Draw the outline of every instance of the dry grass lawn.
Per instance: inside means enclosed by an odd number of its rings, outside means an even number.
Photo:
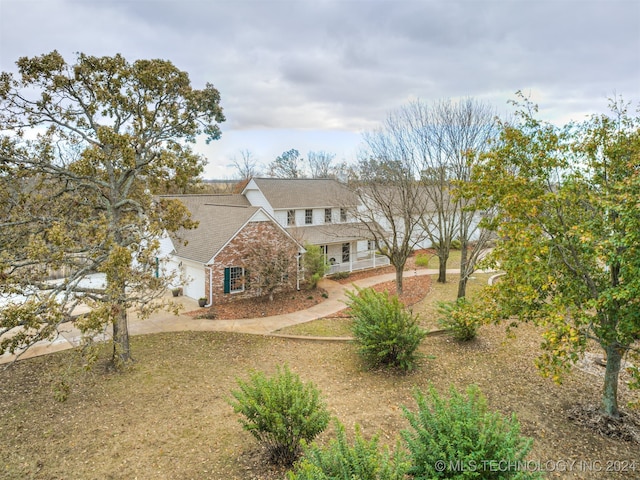
[[[272,373],[277,365],[286,363],[306,381],[314,381],[323,393],[332,413],[352,431],[355,423],[361,424],[366,437],[380,431],[382,442],[393,446],[401,429],[408,427],[399,406],[414,407],[412,392],[431,383],[444,393],[452,384],[461,389],[475,382],[486,396],[491,407],[507,415],[515,413],[521,422],[523,433],[535,439],[530,459],[542,462],[574,460],[606,468],[609,462],[636,462],[634,471],[625,463],[609,464],[615,469],[627,465],[626,472],[585,471],[576,467],[573,472],[551,472],[549,478],[625,479],[640,478],[640,445],[604,437],[568,420],[568,411],[577,404],[597,404],[602,378],[576,369],[560,387],[539,376],[533,363],[538,351],[539,332],[529,326],[519,327],[516,338],[506,339],[503,327],[491,326],[482,328],[478,340],[459,345],[446,336],[427,336],[421,348],[426,357],[416,372],[402,376],[385,371],[364,371],[351,343],[283,339],[225,333],[174,333],[133,337],[132,346],[137,362],[125,373],[106,372],[101,359],[92,371],[84,371],[78,353],[69,351],[19,362],[12,369],[0,372],[0,478],[7,479],[282,479],[284,471],[266,466],[260,449],[249,434],[243,432],[227,400],[238,378],[245,378],[253,368]],[[428,316],[433,298],[446,296],[440,285],[433,285],[428,298],[413,307]],[[66,402],[60,403],[53,398],[58,380],[66,379],[72,387]],[[621,381],[621,405],[636,398]],[[328,430],[319,440],[326,441],[332,433]]]

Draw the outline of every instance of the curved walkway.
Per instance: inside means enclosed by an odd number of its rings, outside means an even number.
[[[137,335],[166,332],[189,331],[220,331],[267,335],[282,328],[330,316],[345,308],[347,297],[345,291],[352,289],[354,285],[364,288],[395,279],[395,273],[381,275],[364,278],[345,285],[328,279],[322,279],[320,285],[328,294],[328,299],[305,310],[279,315],[249,319],[223,320],[195,319],[184,314],[174,315],[170,312],[162,311],[156,313],[146,320],[140,320],[133,312],[129,319],[129,331],[131,335]],[[81,333],[70,322],[60,326],[58,335],[54,340],[38,342],[21,355],[20,360],[77,347],[81,342]],[[437,275],[438,271],[430,268],[404,272],[404,278],[419,275]],[[186,312],[198,308],[197,301],[186,297],[178,297]],[[0,357],[0,364],[12,362],[16,355],[5,354]],[[452,269],[446,273],[457,274],[460,270]],[[109,335],[105,334],[102,339],[108,339]]]

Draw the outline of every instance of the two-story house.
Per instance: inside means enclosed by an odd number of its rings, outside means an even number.
[[[241,192],[252,205],[262,207],[301,244],[307,243],[320,246],[331,268],[330,273],[359,270],[389,264],[388,258],[376,254],[376,248],[369,228],[352,214],[358,206],[358,198],[347,187],[333,179],[298,179],[252,178]]]
[[[287,265],[281,265],[282,275],[280,290],[292,290],[298,288],[300,280],[299,258],[305,250],[272,216],[259,206],[252,206],[244,195],[168,195],[162,197],[178,199],[189,209],[193,220],[198,222],[198,228],[176,232],[161,239],[158,274],[173,277],[173,287],[182,287],[184,294],[192,298],[206,298],[206,305],[259,295],[255,279],[252,287],[249,259],[263,252],[286,252]],[[265,263],[270,260],[265,253]],[[282,255],[278,261],[282,264]]]
[[[190,211],[193,219],[200,223],[196,229],[180,231],[161,240],[160,258],[164,267],[159,269],[159,274],[173,275],[180,279],[174,282],[174,286],[182,286],[185,295],[194,298],[207,298],[207,305],[253,295],[257,292],[250,288],[250,276],[244,258],[261,245],[276,244],[286,248],[291,261],[290,270],[286,276],[288,288],[297,288],[304,274],[299,267],[305,244],[319,245],[331,267],[330,273],[359,270],[389,264],[388,258],[378,254],[368,227],[351,214],[357,206],[356,197],[343,185],[332,179],[295,179],[253,178],[247,184],[240,195],[170,195],[165,197],[180,199]],[[274,251],[265,247],[264,251]]]

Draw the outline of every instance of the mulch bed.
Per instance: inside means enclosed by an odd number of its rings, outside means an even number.
[[[319,288],[315,290],[303,289],[299,291],[276,294],[272,303],[265,297],[244,299],[224,304],[220,304],[208,309],[200,309],[187,312],[185,314],[194,318],[225,319],[225,320],[255,318],[291,313],[309,308],[324,301],[327,293],[324,289]],[[407,306],[411,306],[424,298],[430,290],[431,280],[429,276],[406,277],[403,282],[403,293],[399,299]],[[348,284],[358,279],[381,274],[380,269],[356,272],[342,283]],[[374,290],[379,292],[386,291],[393,295],[396,294],[395,281],[390,281],[373,286]],[[346,308],[334,316],[339,317],[350,317],[348,310]],[[394,271],[392,266],[390,271]]]
[[[427,275],[420,275],[422,276],[408,277],[404,278],[403,283],[403,292],[399,299],[405,306],[409,307],[424,299],[431,289],[431,278]],[[392,295],[396,295],[396,288],[395,281],[383,282],[372,287],[377,292],[388,292]],[[331,317],[337,318],[351,318],[350,308],[345,308]]]
[[[605,437],[613,438],[629,442],[634,442],[640,444],[640,415],[634,412],[626,414],[622,413],[620,418],[616,419],[603,415],[598,407],[594,405],[585,405],[579,404],[571,408],[567,415],[569,419],[578,424],[586,427]]]
[[[267,296],[261,297],[244,299],[223,304],[219,304],[208,309],[204,308],[184,313],[195,318],[224,319],[237,319],[258,318],[264,316],[271,316],[289,313],[309,308],[325,300],[326,290],[319,288],[312,290],[303,289],[299,291],[287,292],[274,295],[274,300],[270,302]]]

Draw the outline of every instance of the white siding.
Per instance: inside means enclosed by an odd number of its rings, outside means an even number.
[[[364,240],[366,241],[358,241],[357,244],[356,249],[357,253],[364,252],[368,252],[368,241]]]
[[[182,263],[183,271],[186,277],[185,283],[183,287],[183,292],[185,296],[195,299],[205,296],[205,269],[203,265],[198,263],[187,260],[183,260]]]
[[[271,217],[270,219],[264,212],[260,211],[257,212],[252,216],[251,221],[252,222],[271,221]]]
[[[273,215],[275,219],[281,226],[286,227],[287,225],[287,214],[288,210],[278,210],[273,213]]]
[[[174,247],[172,241],[166,233],[160,238],[160,245],[158,253],[158,259],[159,265],[158,274],[161,278],[170,279],[168,287],[172,288],[180,286],[180,282],[179,277],[181,273],[180,265],[179,264],[180,260],[173,255]]]
[[[324,222],[324,209],[323,209],[315,208],[317,209],[313,209],[313,225],[317,225],[325,223]]]
[[[180,262],[178,258],[172,256],[160,261],[160,269],[159,276],[166,279],[171,278],[168,287],[171,288],[179,287],[181,283],[180,279],[179,279],[181,272]]]
[[[274,210],[261,191],[258,189],[253,180],[252,180],[246,188],[245,195],[251,205],[264,208],[268,213],[272,215],[274,214]]]
[[[328,253],[327,258],[330,262],[332,258],[336,262],[334,263],[338,264],[342,263],[342,245],[341,243],[339,244],[329,244],[328,247]]]
[[[160,244],[158,253],[158,257],[162,259],[166,258],[170,256],[174,250],[173,244],[166,232],[160,237]]]
[[[284,227],[303,226],[305,225],[305,209],[281,209],[279,210],[275,210],[274,217],[279,224]],[[288,220],[289,218],[289,210],[294,210],[294,224],[289,224]]]
[[[204,296],[205,292],[206,270],[202,264],[197,262],[172,255],[167,255],[163,257],[159,257],[160,261],[159,275],[166,279],[171,279],[168,288],[182,287],[184,295],[194,299],[197,299]]]

